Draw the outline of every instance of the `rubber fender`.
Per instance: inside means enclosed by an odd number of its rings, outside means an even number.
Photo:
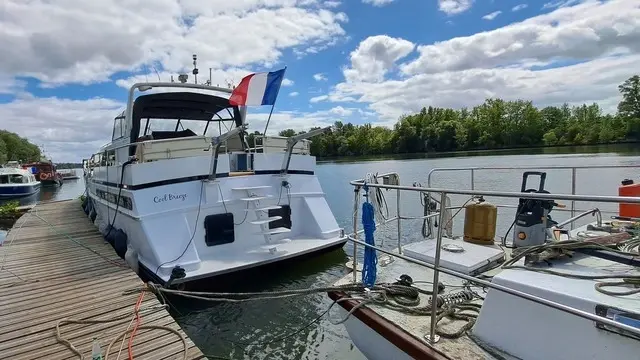
[[[114,231],[112,229],[112,233],[114,233],[114,248],[118,256],[124,259],[127,249],[127,236],[125,232],[120,229],[118,229]]]
[[[106,228],[104,233],[103,234],[104,239],[112,246],[114,246],[116,230],[113,226],[109,224]]]
[[[94,222],[97,216],[97,212],[96,212],[95,208],[92,207],[90,211],[89,217],[92,222]]]
[[[87,206],[89,198],[87,197],[86,196],[82,202],[82,205],[81,205],[86,215],[87,213],[88,215]]]
[[[90,198],[87,204],[87,215],[89,215],[94,207],[93,201]]]

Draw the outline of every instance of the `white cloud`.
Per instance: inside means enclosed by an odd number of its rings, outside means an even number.
[[[376,76],[374,81],[350,75],[347,68],[344,81],[334,86],[331,92],[315,101],[346,102],[357,102],[365,104],[379,115],[381,121],[392,124],[400,115],[419,111],[424,106],[461,107],[475,106],[490,97],[532,100],[538,106],[597,102],[608,112],[613,112],[620,98],[617,86],[638,71],[636,65],[640,60],[640,3],[632,0],[611,0],[607,2],[590,1],[583,4],[563,8],[494,30],[417,47],[421,56],[402,64],[397,64],[403,56],[396,58],[381,68],[387,69],[400,65],[401,76]],[[372,40],[364,39],[361,45]],[[376,72],[364,70],[363,74]]]
[[[347,109],[341,106],[337,106],[329,110],[330,113],[342,117],[347,117],[353,114],[353,110],[351,109]]]
[[[0,94],[11,94],[16,93],[22,90],[26,86],[26,82],[16,79],[10,76],[2,75],[0,72]]]
[[[340,6],[341,4],[341,2],[339,1],[325,1],[322,3],[325,7],[330,8],[335,8]]]
[[[350,80],[375,81],[381,81],[386,73],[393,68],[395,62],[411,53],[414,49],[415,45],[409,41],[384,35],[378,35],[369,37],[361,42],[356,50],[350,53],[351,67],[344,70],[345,77]]]
[[[0,117],[4,129],[17,133],[21,136],[28,138],[33,144],[44,145],[48,156],[52,157],[54,161],[74,161],[79,162],[83,157],[87,158],[101,146],[110,140],[113,119],[125,104],[113,100],[101,98],[95,98],[87,100],[73,100],[54,98],[37,98],[26,95],[6,104],[0,104]]]
[[[295,91],[290,93],[289,92],[289,96],[294,97],[298,96],[299,94],[300,93]]]
[[[640,44],[637,40],[640,36],[640,4],[632,0],[613,0],[603,3],[595,2],[559,9],[551,13],[538,16],[497,29],[468,36],[455,38],[431,45],[418,46],[420,55],[417,59],[401,66],[401,70],[408,75],[470,69],[477,67],[488,68],[517,64],[523,61],[538,61],[545,62],[560,59],[584,60],[603,55],[622,47],[634,52],[640,51]]]
[[[395,1],[396,0],[362,0],[362,2],[366,4],[370,4],[374,6],[378,6],[379,7],[387,5]]]
[[[449,15],[453,15],[461,13],[470,9],[473,3],[473,0],[438,0],[439,10],[448,14]]]
[[[577,4],[586,0],[561,0],[559,1],[554,1],[545,3],[542,8],[543,9],[558,8],[570,6]]]
[[[335,91],[327,97],[333,101],[340,101],[347,97],[363,103],[368,103],[370,108],[380,114],[381,118],[392,121],[397,120],[400,115],[419,111],[423,106],[434,106],[458,108],[480,104],[487,98],[498,97],[511,100],[520,99],[532,100],[537,105],[547,105],[560,104],[566,101],[572,103],[598,102],[608,111],[615,111],[615,105],[619,99],[617,86],[634,73],[633,64],[640,61],[640,55],[606,58],[576,65],[537,71],[518,68],[488,69],[473,69],[432,74],[419,74],[403,80],[390,80],[374,84],[358,82],[347,82],[338,84]]]
[[[492,20],[496,18],[496,17],[502,13],[501,11],[497,11],[490,13],[482,17],[482,19],[487,20]]]
[[[336,120],[336,114],[329,110],[324,110],[320,111],[312,112],[281,111],[273,114],[267,132],[268,135],[274,135],[283,130],[288,129],[292,129],[297,131],[308,130],[313,127],[324,127],[332,125]],[[247,120],[249,124],[249,131],[257,130],[262,131],[265,125],[268,117],[268,113],[248,113]],[[345,109],[347,112],[349,109]]]
[[[242,78],[251,73],[249,70],[236,68],[230,68],[226,70],[212,70],[211,75],[211,82],[212,86],[227,87],[239,84]],[[161,72],[157,74],[154,72],[135,75],[128,78],[115,80],[117,85],[126,89],[130,88],[135,83],[153,82],[159,79],[164,82],[170,81],[173,76],[173,81],[178,81],[178,73]],[[198,83],[203,83],[209,79],[209,73],[200,72],[198,79]],[[193,75],[188,74],[188,82],[193,84],[194,80]],[[288,83],[285,85],[286,77],[283,81],[283,87],[289,85]],[[292,80],[290,84],[294,84]]]
[[[327,79],[327,77],[322,73],[317,73],[313,75],[313,78],[317,81],[326,81]]]
[[[521,4],[517,5],[512,8],[512,11],[515,12],[525,9],[529,6],[528,5],[523,3],[524,4]]]
[[[197,51],[201,73],[210,67],[217,69],[257,64],[269,66],[278,62],[284,49],[297,47],[310,43],[319,48],[346,35],[340,24],[348,21],[346,14],[316,7],[315,1],[275,0],[212,1],[178,0],[156,0],[151,8],[147,3],[122,0],[87,1],[79,0],[44,1],[3,0],[3,15],[0,19],[0,48],[4,49],[0,62],[0,73],[35,77],[47,83],[54,85],[73,82],[84,84],[108,80],[115,72],[142,69],[143,65],[155,62],[160,68],[172,72],[182,71],[189,62],[193,51]]]
[[[282,86],[286,87],[288,86],[292,86],[294,85],[294,81],[287,78],[284,78],[282,81],[281,87]]]
[[[319,95],[321,96],[312,97],[310,100],[311,103],[315,103],[327,100],[330,97],[327,95]]]

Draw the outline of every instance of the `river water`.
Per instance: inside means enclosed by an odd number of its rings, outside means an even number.
[[[325,311],[331,303],[325,293],[300,298],[241,303],[208,304],[172,299],[173,315],[187,333],[205,354],[236,359],[364,359],[363,355],[354,347],[343,327],[332,325],[325,316],[318,321],[310,323]],[[369,172],[399,172],[402,185],[418,182],[426,186],[428,173],[434,168],[500,166],[594,166],[623,165],[640,166],[640,150],[628,147],[602,147],[593,148],[555,150],[551,153],[522,154],[526,151],[494,152],[494,155],[462,154],[452,157],[377,160],[354,162],[327,162],[318,164],[317,173],[329,204],[339,224],[349,232],[352,228],[353,190],[348,181],[363,177]],[[272,291],[295,288],[306,288],[330,285],[345,274],[344,267],[353,248],[348,243],[343,249],[267,274],[235,286],[235,291]],[[576,182],[576,194],[616,195],[621,179],[630,178],[639,181],[637,171],[631,169],[578,170]],[[474,175],[474,188],[484,190],[519,191],[522,177],[522,170],[503,170],[499,171],[476,171]],[[432,187],[456,189],[471,188],[470,172],[438,172],[432,176]],[[39,196],[39,200],[56,200],[76,198],[84,191],[83,179],[66,181],[63,187],[55,189],[44,188]],[[546,190],[552,193],[571,193],[571,170],[548,170],[547,175]],[[418,194],[405,192],[401,196],[402,215],[419,216],[423,213]],[[397,228],[394,222],[376,229],[376,243],[391,249],[395,245]],[[421,222],[406,220],[401,227],[403,243],[421,240]],[[513,220],[513,210],[501,208],[498,212],[497,234],[502,237]],[[396,212],[396,191],[384,192],[391,216]],[[569,212],[553,211],[550,215],[557,221],[569,218]],[[486,199],[493,203],[517,205],[517,199]],[[454,220],[454,233],[462,233],[462,219],[461,215]],[[576,203],[576,209],[590,209],[594,204]],[[466,198],[451,196],[452,204],[461,204]],[[601,210],[616,211],[616,205],[600,206]],[[537,181],[531,181],[528,187],[537,187]],[[612,214],[602,214],[606,219]],[[0,238],[5,235],[0,230]]]

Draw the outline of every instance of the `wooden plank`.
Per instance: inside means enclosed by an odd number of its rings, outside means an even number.
[[[123,291],[145,285],[140,279],[114,251],[83,212],[78,200],[40,203],[21,217],[10,231],[0,251],[0,358],[4,359],[77,359],[73,352],[55,339],[55,325],[64,318],[98,320],[117,319],[108,323],[90,324],[66,324],[61,329],[62,336],[72,342],[87,358],[90,354],[93,336],[99,337],[103,350],[118,335],[125,331],[130,324],[139,294],[123,295]],[[133,348],[136,358],[161,359],[173,359],[182,357],[184,346],[177,335],[166,330],[142,329],[136,335]],[[141,313],[141,324],[162,326],[179,331],[187,339],[188,359],[201,359],[203,355],[164,308]],[[153,294],[146,294],[140,308],[156,308],[161,304]],[[121,344],[119,340],[111,351],[115,356]]]

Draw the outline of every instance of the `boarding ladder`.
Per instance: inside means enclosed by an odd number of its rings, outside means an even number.
[[[260,227],[260,231],[256,233],[264,236],[266,245],[263,245],[261,248],[275,254],[278,245],[290,242],[291,240],[287,238],[283,239],[274,239],[272,236],[290,232],[292,230],[285,227],[269,228],[269,223],[282,219],[282,216],[275,216],[269,217],[268,211],[283,208],[279,205],[261,206],[261,201],[273,198],[273,196],[265,193],[273,187],[265,184],[264,186],[253,186],[232,188],[232,191],[242,193],[244,197],[239,198],[240,201],[248,203],[245,212],[255,212],[256,216],[256,220],[249,222]]]

